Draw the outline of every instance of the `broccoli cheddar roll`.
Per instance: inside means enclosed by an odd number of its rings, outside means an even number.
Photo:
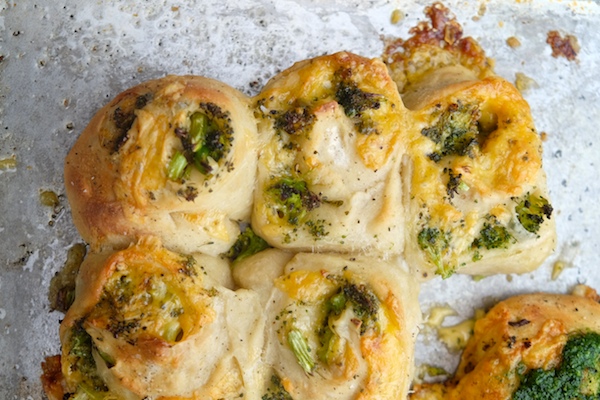
[[[63,386],[66,398],[122,399],[126,400],[157,399],[208,399],[257,398],[260,350],[262,346],[262,319],[257,294],[241,289],[235,292],[222,285],[231,285],[227,262],[207,255],[183,255],[165,250],[157,239],[145,237],[125,250],[90,254],[83,263],[77,285],[76,299],[60,327]]]
[[[200,251],[214,256],[228,249],[240,233],[237,221],[249,219],[256,171],[256,124],[251,111],[249,100],[240,92],[220,82],[197,76],[169,76],[164,78],[143,83],[120,94],[96,114],[68,154],[65,165],[65,185],[75,224],[83,237],[95,250],[104,247],[124,247],[141,235],[159,235],[168,248],[187,253]]]
[[[542,168],[541,140],[535,129],[528,105],[514,86],[499,77],[490,77],[480,80],[467,80],[457,83],[443,84],[443,77],[439,85],[415,92],[405,103],[413,112],[413,127],[408,151],[403,163],[404,197],[407,219],[406,260],[423,274],[430,275],[436,273],[446,277],[455,272],[482,275],[500,273],[523,273],[537,268],[553,249],[555,242],[555,227],[547,191],[545,174]],[[444,69],[433,73],[445,74]]]
[[[413,369],[413,348],[420,315],[417,300],[417,286],[409,275],[389,264],[371,258],[302,253],[294,255],[272,249],[247,258],[235,266],[234,276],[239,285],[258,291],[266,308],[266,346],[263,360],[268,369],[264,398],[291,399],[400,399],[406,397]],[[259,275],[267,279],[256,279]]]
[[[273,246],[299,250],[338,251],[342,252],[361,251],[376,253],[398,253],[402,251],[403,216],[400,204],[399,153],[406,124],[405,111],[395,85],[381,61],[367,59],[348,53],[339,53],[300,62],[270,80],[256,100],[259,133],[265,140],[260,153],[258,179],[252,222],[253,229]]]
[[[499,303],[488,312],[486,316],[476,322],[473,337],[468,341],[454,378],[445,383],[417,385],[411,399],[444,400],[462,399],[517,400],[544,399],[596,399],[600,397],[600,305],[594,291],[588,290],[594,293],[594,298],[566,295],[546,294],[542,293],[516,296]]]

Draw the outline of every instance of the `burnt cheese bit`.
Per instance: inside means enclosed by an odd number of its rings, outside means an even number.
[[[552,49],[552,56],[556,58],[561,56],[566,58],[567,60],[572,61],[576,59],[578,51],[581,50],[576,37],[572,35],[567,35],[563,38],[558,31],[548,31],[546,43],[550,45]]]

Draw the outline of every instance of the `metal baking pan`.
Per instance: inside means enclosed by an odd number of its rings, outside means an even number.
[[[336,0],[143,1],[5,0],[0,8],[0,399],[44,399],[39,378],[42,358],[59,353],[58,328],[62,314],[49,311],[48,289],[51,278],[65,263],[67,249],[79,241],[64,194],[62,171],[64,157],[94,112],[119,92],[142,81],[170,74],[197,74],[219,79],[249,94],[256,94],[269,78],[298,60],[344,50],[371,57],[382,55],[382,36],[406,36],[408,29],[424,18],[423,9],[430,1]],[[484,0],[468,2],[449,0],[444,3],[456,14],[466,34],[475,37],[496,63],[496,72],[511,81],[521,72],[537,83],[523,93],[531,106],[538,131],[545,133],[544,162],[558,228],[557,250],[537,272],[520,276],[495,276],[480,280],[458,275],[446,280],[436,279],[422,286],[421,300],[425,313],[433,305],[446,304],[458,312],[452,323],[470,317],[474,310],[513,294],[533,291],[566,292],[579,282],[600,289],[600,269],[596,258],[600,250],[600,178],[600,144],[597,133],[600,116],[600,29],[600,5],[592,1],[522,1]],[[431,334],[423,334],[417,346],[417,362],[432,364],[452,371],[459,355],[450,351]],[[545,36],[550,29],[576,36],[581,48],[575,61],[552,57]],[[40,198],[42,192],[55,192],[58,203],[45,206]],[[556,280],[551,278],[553,267],[559,261],[566,267]],[[506,44],[508,37],[517,37],[522,46],[514,48]],[[392,23],[394,9],[400,21]]]

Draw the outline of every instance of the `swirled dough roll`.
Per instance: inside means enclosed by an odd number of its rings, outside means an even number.
[[[418,286],[409,275],[399,268],[373,258],[303,253],[293,255],[272,248],[245,259],[234,267],[234,278],[240,285],[254,290],[260,295],[265,306],[266,324],[264,363],[270,370],[266,375],[271,377],[264,393],[271,398],[316,399],[405,399],[412,374],[414,343],[420,316],[417,298]]]
[[[167,251],[155,238],[143,238],[139,243],[119,252],[91,253],[84,261],[77,284],[76,299],[61,325],[62,365],[65,393],[86,394],[93,398],[134,400],[149,399],[209,399],[258,398],[260,376],[258,362],[263,341],[263,320],[257,294],[243,289],[234,292],[222,285],[231,283],[228,264],[222,260],[201,254],[187,256]]]
[[[236,239],[239,232],[237,220],[249,220],[256,172],[256,124],[247,98],[240,92],[220,82],[198,76],[168,76],[161,79],[146,82],[121,93],[95,115],[66,158],[65,171],[66,192],[71,205],[74,222],[83,237],[95,250],[104,246],[124,247],[143,234],[159,235],[167,247],[186,253],[199,251],[212,255],[226,251]]]
[[[494,74],[492,62],[473,38],[463,36],[462,27],[442,3],[435,3],[424,10],[430,21],[423,21],[410,30],[411,37],[388,42],[383,56],[399,89],[404,104],[411,112],[412,127],[402,167],[404,203],[407,227],[405,253],[406,261],[424,277],[431,277],[434,273],[447,277],[456,272],[480,275],[527,272],[537,268],[555,247],[555,227],[547,191],[545,174],[542,168],[542,142],[535,129],[528,104],[514,86]]]
[[[499,303],[488,312],[486,316],[475,323],[474,334],[468,342],[454,377],[446,383],[417,385],[411,399],[442,399],[446,400],[473,399],[505,400],[514,399],[555,399],[596,398],[600,395],[600,308],[597,295],[592,291],[595,296],[589,298],[572,295],[562,295],[538,293],[515,296]]]
[[[555,226],[547,191],[545,174],[542,168],[542,153],[541,140],[535,129],[528,104],[514,86],[501,78],[489,77],[482,80],[466,80],[459,83],[442,84],[418,91],[405,102],[413,111],[413,127],[408,151],[403,163],[404,197],[407,219],[406,260],[424,275],[439,274],[446,277],[455,272],[482,275],[501,273],[523,273],[537,268],[555,247]]]
[[[260,135],[265,139],[260,151],[258,182],[252,219],[253,229],[273,246],[298,250],[339,251],[362,251],[376,253],[398,253],[402,251],[403,221],[400,180],[398,174],[402,135],[406,127],[405,111],[395,85],[381,61],[367,59],[348,53],[339,53],[300,62],[271,79],[256,99]]]

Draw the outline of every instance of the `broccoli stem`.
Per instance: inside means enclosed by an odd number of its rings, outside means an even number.
[[[310,349],[307,341],[301,332],[296,329],[292,329],[288,334],[287,338],[288,344],[296,357],[299,364],[304,370],[308,374],[312,375],[315,365],[315,363],[310,353]]]
[[[167,169],[167,176],[169,180],[175,181],[179,181],[183,176],[186,168],[188,164],[186,157],[181,152],[177,151],[172,157]]]

